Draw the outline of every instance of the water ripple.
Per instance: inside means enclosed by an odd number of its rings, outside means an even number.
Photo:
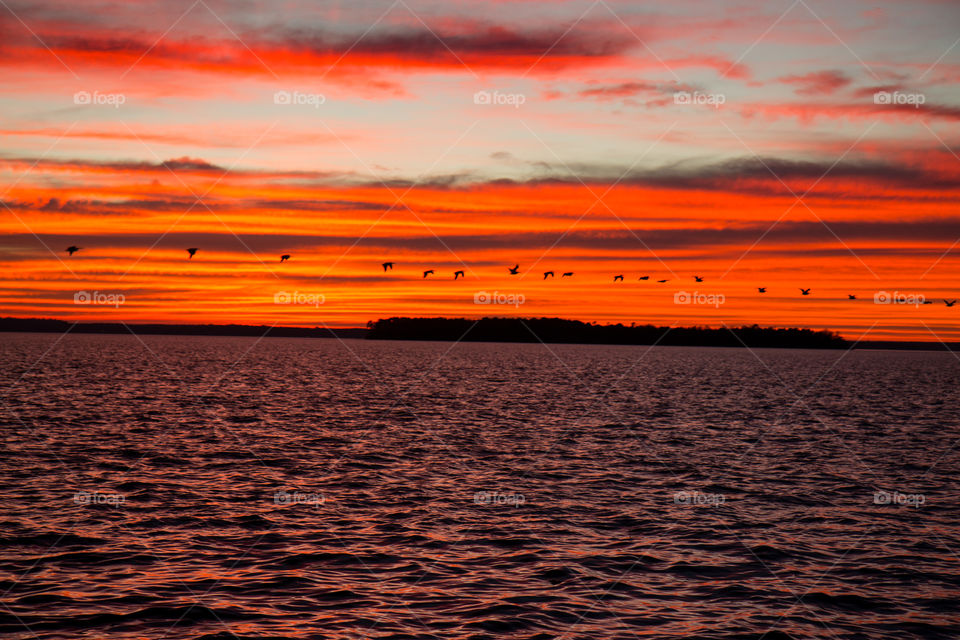
[[[0,594],[0,633],[13,638],[186,638],[212,640],[303,638],[764,638],[960,638],[960,517],[958,502],[960,407],[955,399],[960,364],[948,353],[838,352],[550,345],[449,344],[277,339],[144,336],[148,350],[133,336],[2,335],[0,341],[4,455],[0,464]]]

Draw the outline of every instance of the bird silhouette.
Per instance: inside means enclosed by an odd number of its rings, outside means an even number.
[[[66,249],[66,252],[71,256],[76,252],[80,250],[82,248],[75,246],[72,245]]]
[[[423,273],[423,278],[425,278],[429,275],[430,275],[434,274],[434,270],[430,269],[431,270],[425,270]]]
[[[800,288],[800,290],[803,296],[808,296],[810,293],[811,289],[809,288],[806,289]]]
[[[645,275],[647,276],[642,276],[638,279],[641,280],[649,280],[649,277],[651,276]]]
[[[623,281],[624,277],[623,275],[615,275],[614,278],[614,282],[618,281]]]
[[[548,272],[544,272],[543,277],[544,280],[548,278],[546,277],[555,277],[553,271],[546,271]]]
[[[189,253],[189,258],[187,259],[192,259],[198,250],[198,248],[189,248],[185,250]]]
[[[952,307],[956,304],[957,300],[956,299],[949,301],[945,299],[944,298],[944,303],[948,308]]]
[[[463,270],[459,270],[454,272],[454,279],[456,280],[460,278],[461,277],[465,277],[464,272]]]
[[[385,273],[388,269],[392,270],[394,266],[394,262],[385,262],[380,265],[384,268],[383,269]]]
[[[511,275],[517,275],[519,272],[519,265],[517,264],[512,268],[508,268],[509,271]]]
[[[922,304],[927,305],[934,304],[932,303],[934,302],[925,300],[925,301],[922,302]]]
[[[758,292],[761,293],[766,293],[767,289],[766,287],[758,287]]]
[[[695,281],[699,283],[699,282],[703,282],[703,278],[699,276],[694,276]]]
[[[848,294],[848,300],[857,300],[856,295],[852,294]]]
[[[659,280],[656,282],[661,283],[665,283],[669,281],[665,279],[663,280]]]
[[[561,277],[572,277],[574,274],[574,272],[564,272]]]
[[[282,254],[280,258],[280,262],[284,262],[290,259],[291,255],[289,254]]]

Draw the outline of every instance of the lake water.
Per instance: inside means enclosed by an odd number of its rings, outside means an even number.
[[[269,638],[841,638],[960,638],[960,405],[960,362],[952,353],[807,351],[516,344],[417,343],[201,337],[0,334],[3,452],[0,464],[0,635],[13,638],[202,638],[210,640]]]

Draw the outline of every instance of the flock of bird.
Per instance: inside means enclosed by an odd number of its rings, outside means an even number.
[[[520,275],[520,265],[516,263],[514,267],[506,267],[510,275]],[[394,270],[395,262],[385,262],[381,264],[384,272]],[[72,245],[64,250],[71,256],[83,248]],[[191,260],[200,248],[193,247],[186,250]],[[455,270],[454,275],[454,280],[465,277],[464,270]],[[544,271],[543,280],[556,277],[554,271]],[[958,299],[950,300],[943,299],[944,304],[948,307],[952,307],[957,303]],[[801,296],[810,296],[812,288],[800,288]],[[625,277],[622,273],[613,276],[613,282],[623,282]],[[423,278],[436,274],[432,268],[423,271]],[[280,263],[290,260],[292,256],[288,254],[284,254],[280,256]],[[703,277],[696,275],[692,277],[697,284],[705,281]],[[561,278],[573,277],[575,272],[563,272]],[[767,292],[767,287],[757,287],[758,293],[763,294]],[[649,281],[650,275],[644,275],[637,279],[641,281]],[[848,300],[856,300],[857,296],[853,294],[848,294]],[[669,282],[668,278],[655,281],[661,284]],[[933,302],[925,299],[922,304],[929,305]]]

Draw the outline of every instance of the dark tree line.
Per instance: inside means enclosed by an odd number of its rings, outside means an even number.
[[[300,337],[327,338],[362,338],[388,340],[416,340],[494,342],[529,342],[599,344],[697,346],[727,346],[817,348],[846,348],[850,343],[831,331],[794,328],[766,328],[755,325],[729,329],[701,327],[673,328],[650,325],[597,324],[556,318],[393,318],[368,322],[366,329],[339,329],[225,325],[82,323],[75,324],[60,320],[28,318],[0,318],[0,331],[114,334],[138,334]]]
[[[795,328],[766,328],[755,325],[727,329],[703,327],[673,328],[650,325],[597,324],[556,318],[483,318],[478,320],[463,318],[407,318],[396,317],[368,323],[367,339],[418,340],[496,342],[528,342],[645,345],[759,347],[802,348],[847,348],[848,342],[832,331]]]

